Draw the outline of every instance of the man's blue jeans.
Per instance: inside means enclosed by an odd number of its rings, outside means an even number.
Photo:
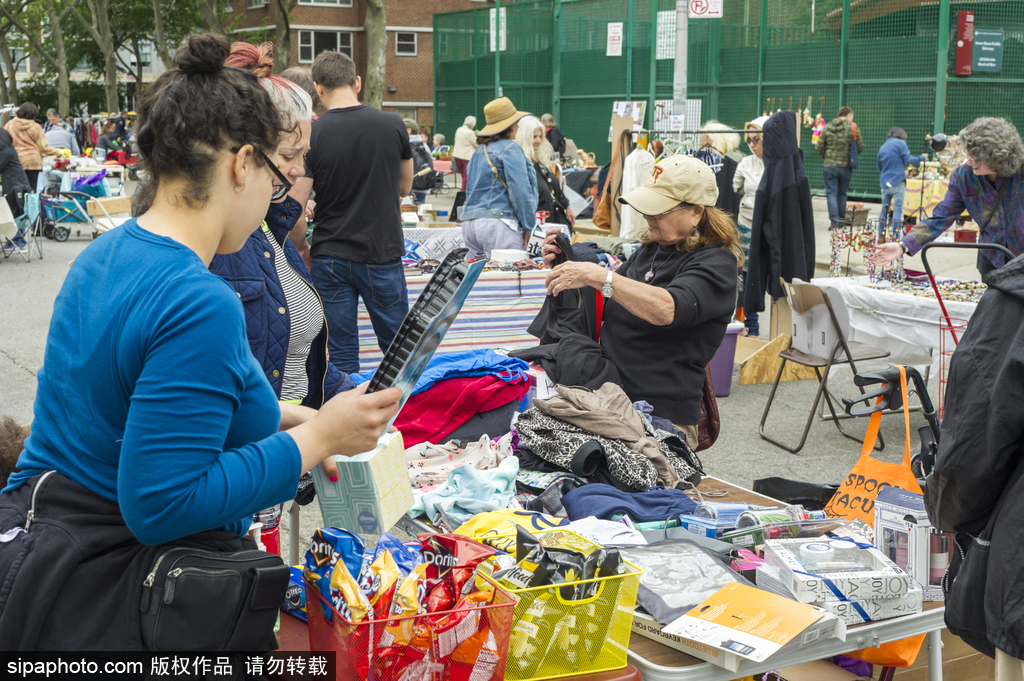
[[[907,182],[903,181],[894,186],[881,188],[881,211],[878,230],[880,237],[886,221],[888,213],[890,212],[890,202],[892,205],[892,221],[894,234],[897,238],[901,233],[901,229],[903,213],[903,206]]]
[[[359,373],[358,300],[361,297],[368,312],[381,350],[386,351],[399,329],[409,309],[407,288],[401,259],[381,264],[357,263],[331,257],[317,257],[312,259],[311,278],[322,299],[329,332],[330,360],[339,370],[348,373]]]
[[[834,225],[846,218],[846,210],[847,194],[853,169],[846,167],[839,167],[825,166],[823,170],[823,175],[830,221]]]

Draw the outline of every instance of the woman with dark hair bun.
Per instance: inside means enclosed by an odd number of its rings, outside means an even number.
[[[366,394],[359,388],[332,398],[317,413],[280,403],[248,346],[241,296],[207,268],[215,254],[233,253],[243,246],[266,214],[279,180],[270,160],[286,130],[273,100],[252,72],[223,65],[231,50],[223,35],[192,35],[175,56],[177,67],[161,75],[140,98],[137,126],[142,168],[154,184],[149,210],[90,244],[74,262],[55,304],[36,396],[32,433],[0,498],[0,531],[12,540],[0,544],[0,569],[10,588],[0,616],[0,639],[5,649],[92,650],[269,650],[277,647],[272,631],[288,580],[283,563],[254,556],[255,542],[246,535],[253,513],[295,497],[299,476],[332,454],[351,455],[372,449],[398,406],[399,389]],[[180,580],[183,546],[220,570],[195,568]],[[264,567],[237,572],[226,566],[257,562]]]
[[[50,146],[41,127],[35,120],[39,113],[36,105],[30,102],[24,102],[15,113],[15,118],[11,119],[3,128],[11,134],[13,141],[13,145],[17,151],[20,163],[26,174],[27,180],[33,191],[36,189],[38,177],[42,168],[42,158],[44,155],[55,156],[59,152]]]

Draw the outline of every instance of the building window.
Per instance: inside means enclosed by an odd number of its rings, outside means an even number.
[[[318,6],[341,7],[352,7],[352,0],[299,0],[298,4],[304,6]]]
[[[329,31],[321,31],[299,30],[299,63],[312,63],[318,54],[328,50],[337,51],[353,58],[353,37],[351,32]]]
[[[246,0],[246,9],[256,9],[264,7],[268,5],[268,0]]]
[[[413,32],[396,32],[396,56],[417,56],[417,34]]]
[[[418,122],[418,115],[417,117],[418,109],[415,107],[396,107],[396,112],[401,118],[406,119],[411,119]]]

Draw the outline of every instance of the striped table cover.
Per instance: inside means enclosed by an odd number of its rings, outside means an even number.
[[[525,272],[487,271],[482,273],[452,326],[447,333],[437,352],[457,352],[485,348],[518,348],[536,345],[539,341],[527,332],[527,328],[543,305],[545,294],[544,280],[547,272],[534,270]],[[383,358],[367,312],[360,300],[358,319],[361,372],[373,370]],[[410,308],[426,286],[431,275],[420,274],[407,277]]]

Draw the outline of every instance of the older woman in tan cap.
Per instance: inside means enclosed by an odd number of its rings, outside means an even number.
[[[729,215],[716,208],[718,190],[713,170],[696,158],[675,155],[657,163],[645,184],[618,199],[643,214],[649,230],[643,245],[614,273],[596,264],[570,261],[557,265],[547,277],[548,295],[588,286],[602,290],[605,300],[600,344],[619,370],[625,391],[633,401],[645,400],[654,407],[654,414],[670,420],[686,433],[689,446],[695,449],[705,368],[721,344],[734,310],[737,282],[737,269],[743,258],[735,224]],[[559,252],[552,231],[544,245],[544,257],[549,264]]]
[[[519,120],[530,114],[519,112],[508,98],[503,97],[487,104],[484,109],[487,124],[477,135],[478,146],[467,167],[467,199],[460,217],[464,242],[471,254],[484,253],[489,257],[493,249],[523,249],[535,224],[538,194],[535,171],[521,148],[514,140]]]

